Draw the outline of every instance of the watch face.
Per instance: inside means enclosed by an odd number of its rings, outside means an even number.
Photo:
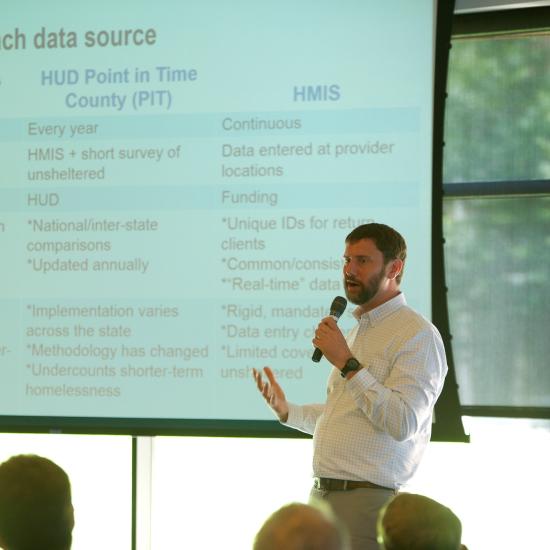
[[[357,371],[360,367],[361,366],[358,360],[354,358],[350,358],[342,369],[341,372],[341,377],[345,377],[347,373],[355,371]]]
[[[345,367],[343,368],[346,368],[348,372],[357,370],[360,366],[360,364],[357,359],[353,358],[350,358],[346,363]]]

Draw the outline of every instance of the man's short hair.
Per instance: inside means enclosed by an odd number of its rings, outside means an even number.
[[[8,550],[34,550],[41,548],[52,550],[67,550],[71,547],[74,521],[70,482],[65,471],[49,459],[35,455],[17,455],[0,464],[0,543]]]
[[[460,520],[449,508],[426,496],[409,493],[400,493],[381,509],[378,516],[377,529],[377,537],[381,548],[387,550],[459,550],[461,546],[462,526]]]
[[[385,264],[395,259],[401,260],[405,263],[407,252],[407,247],[404,239],[399,232],[387,225],[378,223],[367,223],[359,226],[349,233],[344,242],[353,244],[363,239],[371,239],[383,255]],[[399,284],[402,280],[403,268],[395,280]]]
[[[257,534],[254,543],[253,550],[349,550],[349,541],[347,532],[333,516],[330,507],[322,502],[314,504],[292,503],[284,506],[272,514],[265,522]]]

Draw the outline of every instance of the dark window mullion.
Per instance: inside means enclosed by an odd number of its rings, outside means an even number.
[[[529,180],[527,181],[496,181],[457,183],[443,184],[443,191],[444,197],[492,196],[510,195],[514,196],[521,195],[546,194],[550,194],[550,180]]]

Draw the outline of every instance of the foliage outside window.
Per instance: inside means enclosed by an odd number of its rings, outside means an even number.
[[[550,35],[538,33],[531,36],[521,35],[478,37],[454,40],[450,56],[445,136],[444,177],[445,186],[444,213],[445,252],[450,324],[461,405],[492,407],[539,407],[543,416],[550,412],[550,275]],[[536,194],[531,191],[533,179],[540,184]]]

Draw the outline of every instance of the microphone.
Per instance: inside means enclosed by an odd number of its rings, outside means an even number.
[[[344,297],[336,296],[333,301],[330,307],[330,316],[334,318],[335,321],[337,321],[345,310],[347,305],[347,301]],[[323,352],[319,348],[315,348],[312,357],[312,361],[319,362],[323,355]]]

